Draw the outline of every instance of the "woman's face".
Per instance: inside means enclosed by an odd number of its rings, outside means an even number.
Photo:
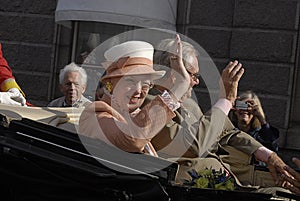
[[[119,105],[120,108],[124,110],[131,112],[135,111],[138,108],[142,105],[148,93],[150,88],[152,85],[150,81],[148,76],[142,76],[138,75],[140,76],[123,76],[122,78],[118,78],[112,79],[113,89],[113,95]]]
[[[249,107],[248,106],[248,110],[238,109],[235,111],[236,116],[237,114],[238,122],[243,124],[246,125],[250,125],[251,121],[254,116],[250,110],[249,111]],[[248,99],[241,99],[241,101],[246,102],[250,101],[252,99],[246,98]]]

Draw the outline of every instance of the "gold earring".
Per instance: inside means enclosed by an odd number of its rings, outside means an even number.
[[[111,93],[113,88],[113,86],[111,82],[109,81],[105,83],[107,84],[105,85],[107,90],[107,91]]]

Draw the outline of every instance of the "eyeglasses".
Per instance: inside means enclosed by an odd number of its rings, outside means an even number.
[[[200,75],[199,73],[192,73],[188,71],[189,74],[193,80],[194,82],[195,80],[195,82],[199,79]]]

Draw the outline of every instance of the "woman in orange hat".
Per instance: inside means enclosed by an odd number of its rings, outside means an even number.
[[[112,63],[106,70],[106,75],[102,77],[101,82],[105,85],[104,94],[101,100],[95,102],[85,109],[80,117],[79,126],[79,131],[81,134],[100,139],[122,150],[129,152],[139,152],[157,155],[150,142],[153,137],[163,128],[165,124],[171,120],[175,115],[173,111],[180,107],[179,101],[189,86],[189,76],[183,64],[181,57],[181,42],[178,35],[176,38],[175,48],[177,53],[172,56],[172,63],[177,66],[180,73],[173,88],[169,92],[165,91],[141,109],[140,107],[144,101],[152,85],[152,81],[161,78],[165,72],[153,70],[153,46],[147,42],[139,41],[129,41],[113,47],[104,53],[105,58]]]

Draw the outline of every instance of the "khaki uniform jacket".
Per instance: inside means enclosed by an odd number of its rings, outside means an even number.
[[[203,114],[197,103],[193,99],[189,99],[184,102],[182,107],[176,111],[176,117],[165,126],[158,135],[155,136],[151,141],[159,156],[178,162],[180,166],[179,172],[177,178],[178,183],[183,179],[191,179],[187,171],[191,169],[199,170],[211,167],[218,169],[222,167],[232,171],[231,172],[239,184],[240,182],[237,178],[241,178],[242,182],[252,184],[254,167],[250,167],[251,155],[262,145],[246,133],[243,132],[235,128],[227,116],[218,108],[212,108],[212,110],[205,114]],[[224,155],[215,154],[223,148],[235,155]]]
[[[243,132],[235,128],[225,113],[218,108],[211,108],[213,109],[204,115],[197,103],[191,99],[187,99],[181,108],[175,111],[176,115],[161,131],[161,132],[154,137],[151,142],[160,155],[168,157],[188,157],[186,158],[205,157],[208,153],[208,151],[215,152],[219,149],[218,145],[230,145],[243,152],[250,155],[254,153],[262,145],[246,133]]]

